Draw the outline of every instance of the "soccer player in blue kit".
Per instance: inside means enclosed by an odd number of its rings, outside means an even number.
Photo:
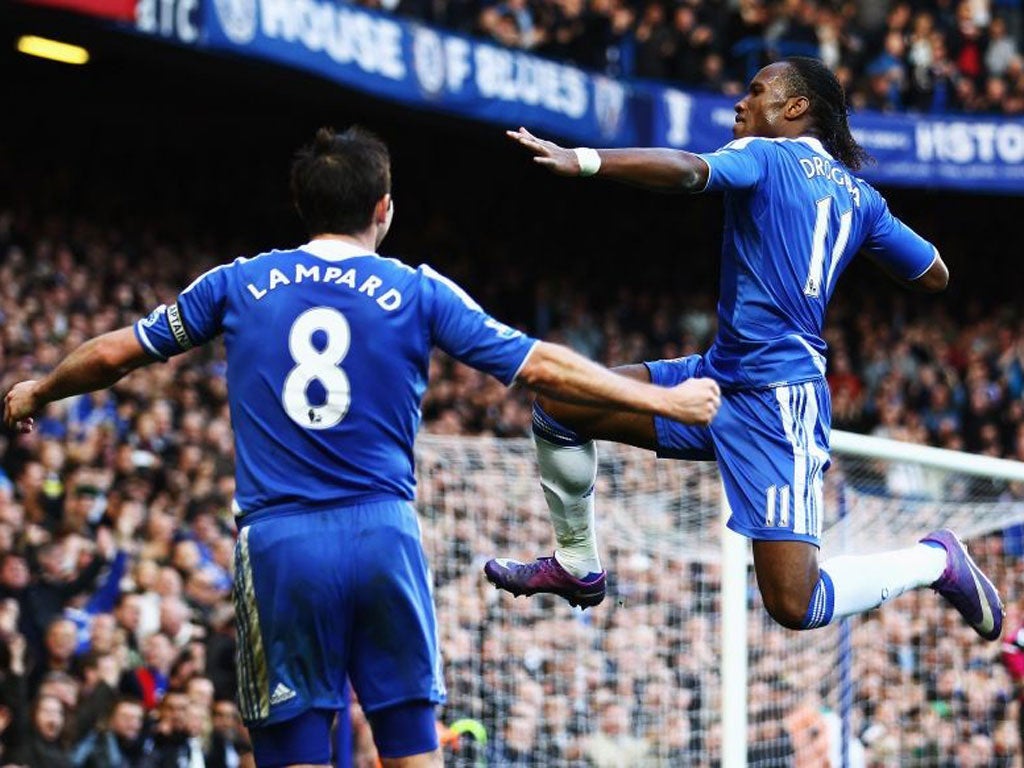
[[[913,588],[931,587],[948,600],[983,639],[996,640],[1001,632],[1003,612],[998,593],[951,530],[937,530],[906,549],[864,556],[840,556],[818,563],[823,508],[822,480],[829,463],[830,403],[825,377],[825,341],[821,338],[826,306],[840,274],[860,249],[900,283],[928,292],[944,290],[949,273],[935,248],[892,215],[880,194],[853,174],[867,157],[849,131],[844,93],[836,78],[819,60],[793,57],[762,68],[735,107],[734,140],[715,153],[697,154],[667,149],[567,149],[535,137],[523,128],[508,135],[533,155],[535,162],[563,176],[594,175],[660,191],[725,192],[725,221],[717,337],[705,355],[624,367],[622,373],[663,385],[676,384],[696,375],[718,380],[724,394],[719,414],[708,427],[676,425],[657,417],[558,403],[541,397],[534,409],[534,433],[543,490],[551,512],[557,545],[554,555],[527,562],[498,557],[484,566],[490,582],[514,594],[554,593],[585,607],[600,603],[606,588],[594,531],[595,439],[609,439],[653,450],[663,457],[718,461],[731,511],[730,528],[752,539],[756,576],[766,609],[777,622],[791,629],[812,629],[875,607]]]
[[[707,425],[719,407],[719,387],[707,377],[667,388],[617,375],[562,346],[536,341],[492,318],[457,285],[426,265],[416,269],[376,254],[393,218],[390,159],[386,146],[367,132],[322,130],[292,163],[292,196],[312,240],[299,248],[273,251],[217,267],[199,277],[169,306],[161,306],[136,324],[87,341],[40,380],[17,383],[5,396],[5,419],[10,428],[32,429],[31,417],[51,401],[111,385],[134,368],[179,354],[223,334],[227,353],[227,381],[236,452],[236,514],[240,530],[235,551],[235,600],[239,641],[238,665],[240,709],[252,737],[259,768],[325,765],[329,762],[329,732],[336,712],[346,709],[347,676],[366,712],[385,768],[441,766],[434,710],[444,697],[429,576],[414,508],[413,449],[433,346],[509,384],[517,382],[545,394]]]

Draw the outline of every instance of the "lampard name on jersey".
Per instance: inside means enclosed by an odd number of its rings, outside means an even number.
[[[378,290],[383,287],[383,281],[376,274],[370,274],[360,280],[355,268],[344,269],[336,266],[322,267],[316,264],[310,266],[300,263],[296,263],[292,274],[288,274],[277,268],[270,269],[267,276],[268,282],[264,288],[253,283],[247,283],[247,289],[257,301],[262,299],[266,294],[283,286],[299,285],[305,282],[327,283],[348,287],[375,300],[382,309],[392,312],[402,304],[402,294],[394,288],[389,288],[378,295]]]

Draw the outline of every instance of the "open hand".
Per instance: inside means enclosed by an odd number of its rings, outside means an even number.
[[[7,393],[4,402],[4,420],[8,427],[23,433],[31,432],[34,426],[32,416],[41,408],[36,392],[37,381],[27,380],[14,385]]]
[[[669,393],[672,405],[672,411],[670,418],[683,423],[700,425],[705,426],[709,425],[718,411],[721,403],[721,393],[718,385],[714,380],[707,378],[697,378],[688,380],[672,388]]]
[[[557,174],[567,176],[580,176],[580,166],[576,153],[571,149],[564,148],[552,142],[534,137],[524,126],[518,129],[506,131],[506,135],[528,151],[534,156],[534,162],[547,168]]]

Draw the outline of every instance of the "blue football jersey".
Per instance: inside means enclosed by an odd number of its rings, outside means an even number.
[[[427,383],[429,359],[433,345],[508,384],[512,382],[536,341],[488,316],[460,287],[426,265],[416,269],[338,241],[316,240],[295,250],[274,251],[214,268],[194,281],[171,306],[162,306],[135,325],[136,336],[151,356],[163,360],[224,334],[227,355],[227,379],[236,450],[236,501],[241,513],[334,506],[388,498],[414,498],[413,443],[421,420],[420,405]]]
[[[937,249],[893,216],[879,193],[830,156],[816,138],[804,137],[797,139],[742,138],[715,152],[700,155],[710,167],[707,191],[725,191],[725,225],[721,271],[717,337],[707,353],[705,375],[715,378],[723,387],[740,389],[798,383],[824,376],[826,346],[822,334],[826,307],[841,273],[861,248],[899,278],[914,279],[924,274],[937,256]]]

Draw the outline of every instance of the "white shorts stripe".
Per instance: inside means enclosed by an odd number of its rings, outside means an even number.
[[[784,386],[776,389],[776,397],[778,401],[783,429],[791,446],[795,446],[797,441],[794,431],[794,418],[793,409],[794,401],[792,387]],[[780,518],[779,523],[780,527],[788,527],[788,508],[790,485],[782,486],[780,497]]]
[[[812,511],[808,532],[817,537],[821,535],[824,502],[823,495],[823,470],[830,457],[826,449],[818,444],[816,438],[816,428],[819,416],[818,406],[814,391],[813,384],[807,383],[809,407],[807,415],[808,447],[811,459],[811,473],[808,478],[809,484],[809,506]]]
[[[797,534],[807,534],[806,511],[807,480],[806,419],[807,404],[806,391],[799,385],[790,388],[795,401],[793,412],[795,417],[794,422],[794,439],[793,446],[794,458],[793,483],[793,532]]]
[[[828,452],[817,441],[815,436],[819,414],[815,385],[812,381],[792,386],[779,387],[776,392],[782,426],[793,451],[793,469],[791,484],[793,508],[791,519],[788,513],[788,499],[790,487],[777,488],[779,515],[778,526],[791,527],[795,534],[820,537],[822,524],[823,494],[823,469],[828,460]]]
[[[828,460],[828,452],[816,442],[816,433],[819,411],[814,382],[806,382],[801,384],[776,388],[776,394],[782,426],[793,453],[793,470],[790,486],[768,488],[766,523],[774,527],[776,515],[778,527],[790,528],[796,534],[820,537],[822,524],[823,494],[823,469]],[[789,514],[789,500],[792,496],[792,515]]]

